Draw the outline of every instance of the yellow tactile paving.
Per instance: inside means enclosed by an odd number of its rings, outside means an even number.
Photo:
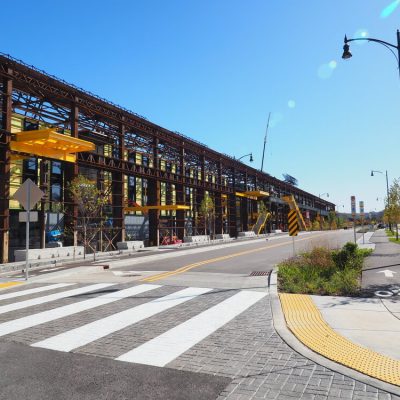
[[[310,296],[306,295],[288,294],[279,294],[287,325],[297,338],[304,344],[311,349],[327,358],[365,374],[383,381],[400,386],[400,361],[392,359],[353,343],[337,333],[326,323]]]
[[[22,284],[24,282],[9,281],[11,282],[0,282],[0,289],[3,289],[18,285]]]

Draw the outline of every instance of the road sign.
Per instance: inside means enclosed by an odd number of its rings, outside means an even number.
[[[25,279],[28,280],[29,272],[28,274],[29,262],[29,227],[31,218],[30,211],[44,195],[44,194],[34,182],[28,178],[25,181],[15,193],[13,197],[25,208],[26,212],[26,236],[25,269]]]
[[[297,220],[297,215],[296,210],[290,210],[288,215],[289,235],[290,236],[297,236],[299,231],[299,228]]]
[[[355,196],[351,196],[351,209],[352,217],[355,218],[356,214],[356,200]]]
[[[364,216],[364,201],[360,201],[359,203],[360,213],[361,218],[365,217]]]
[[[31,210],[44,195],[44,194],[39,188],[32,180],[28,178],[25,181],[15,193],[13,197],[22,205],[25,210]]]
[[[29,213],[29,222],[38,222],[38,213],[37,211],[33,211]],[[19,222],[27,222],[28,218],[28,213],[24,211],[20,211],[22,212],[19,212]]]

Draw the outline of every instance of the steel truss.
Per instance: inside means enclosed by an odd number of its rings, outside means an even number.
[[[109,174],[111,183],[108,189],[114,225],[112,231],[106,235],[107,249],[113,248],[115,241],[124,239],[125,176],[143,180],[148,203],[160,204],[161,182],[166,183],[167,198],[179,204],[188,204],[194,208],[191,212],[177,211],[173,225],[179,236],[183,237],[188,218],[196,219],[200,202],[207,191],[214,200],[216,211],[216,226],[219,231],[223,230],[235,235],[238,229],[246,229],[249,221],[248,213],[256,207],[251,199],[238,199],[235,195],[236,191],[263,190],[278,198],[285,194],[293,194],[300,206],[304,205],[312,209],[318,207],[326,211],[334,210],[334,205],[240,162],[231,157],[213,150],[191,138],[163,128],[130,111],[65,82],[9,56],[0,55],[0,104],[1,108],[0,153],[0,248],[3,262],[8,259],[9,206],[10,154],[8,144],[12,137],[11,124],[13,116],[17,115],[29,121],[55,128],[60,132],[93,142],[97,149],[89,153],[78,153],[77,165],[65,165],[65,180],[70,181],[83,168],[96,170],[100,175]],[[154,245],[157,241],[157,229],[163,216],[159,212],[149,213],[150,228],[149,239]],[[72,211],[72,215],[76,215],[76,207],[66,195],[63,201]],[[74,217],[67,222],[74,225]],[[239,217],[241,226],[236,222]]]

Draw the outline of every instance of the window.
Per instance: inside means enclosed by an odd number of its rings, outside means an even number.
[[[61,201],[61,185],[57,183],[51,186],[51,200],[54,201],[58,202]]]
[[[53,161],[52,164],[52,173],[58,175],[62,174],[61,173],[61,162],[55,161]]]
[[[26,170],[32,171],[36,171],[37,162],[36,158],[28,158],[30,159],[26,160],[25,165]]]

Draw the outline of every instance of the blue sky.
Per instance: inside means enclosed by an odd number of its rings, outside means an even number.
[[[17,7],[11,2],[2,3],[2,38],[0,50],[132,110],[169,129],[181,132],[217,150],[238,157],[252,151],[254,156],[253,167],[260,168],[263,142],[268,113],[272,112],[264,170],[281,179],[284,172],[297,178],[301,188],[317,195],[327,192],[340,211],[350,211],[350,195],[365,202],[366,211],[382,210],[386,187],[384,175],[370,176],[370,169],[388,171],[390,180],[399,176],[400,101],[400,81],[395,58],[386,48],[373,43],[352,43],[353,59],[346,61],[341,59],[344,33],[350,38],[365,32],[369,36],[396,44],[396,29],[400,27],[400,1],[363,0],[297,1],[261,0],[145,1],[91,0],[47,1],[21,0]]]

